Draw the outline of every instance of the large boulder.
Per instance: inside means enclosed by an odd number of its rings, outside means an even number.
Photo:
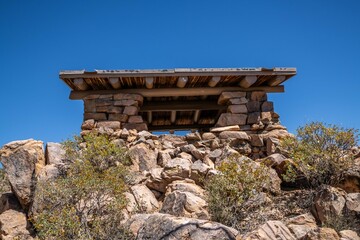
[[[289,219],[287,223],[288,228],[293,234],[296,238],[297,239],[303,239],[309,232],[317,229],[318,228],[314,217],[309,213],[305,214],[303,214]]]
[[[129,155],[131,159],[133,164],[134,170],[137,170],[142,171],[147,170],[147,171],[157,166],[157,152],[151,149],[148,145],[144,143],[141,143],[134,146],[129,149]]]
[[[151,212],[153,212],[159,209],[159,204],[155,196],[151,191],[151,190],[144,185],[135,185],[130,188],[133,195],[136,201],[140,211]]]
[[[169,180],[163,178],[162,176],[163,168],[154,168],[150,170],[148,174],[148,178],[146,181],[146,185],[149,189],[158,191],[159,192],[164,193],[166,190],[167,185],[169,184]]]
[[[306,240],[338,240],[340,239],[337,233],[334,229],[325,227],[323,228],[319,228],[315,230],[309,232],[305,237]]]
[[[232,228],[226,226],[219,223],[203,220],[181,217],[177,217],[166,214],[156,213],[154,214],[141,214],[133,215],[126,223],[132,233],[135,235],[136,239],[158,239],[167,240],[174,239],[211,240],[229,239],[230,240],[241,239],[238,235],[238,231]]]
[[[162,173],[162,177],[167,180],[172,181],[176,180],[180,180],[191,177],[191,169],[192,161],[188,159],[178,158],[179,157],[169,160],[167,163],[164,167],[164,171]]]
[[[22,212],[10,209],[0,214],[0,238],[4,240],[22,239],[27,240],[34,239],[31,235],[31,233],[28,229],[28,224],[26,215]]]
[[[295,240],[297,239],[285,225],[285,224],[280,221],[267,221],[267,222],[254,231],[243,236],[242,240],[279,240],[277,239],[286,240]]]
[[[33,197],[36,181],[36,177],[41,171],[41,170],[45,164],[45,159],[43,147],[43,142],[30,139],[28,140],[16,141],[5,144],[0,151],[1,161],[7,174],[9,181],[13,191],[17,197],[20,203],[24,209],[28,209]]]
[[[58,143],[50,142],[46,144],[45,152],[46,164],[63,164],[66,157],[66,152],[62,144]]]

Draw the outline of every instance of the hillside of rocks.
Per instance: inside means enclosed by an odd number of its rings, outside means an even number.
[[[282,153],[278,143],[279,139],[290,135],[283,126],[278,126],[257,135],[250,135],[234,126],[215,128],[205,133],[189,133],[184,136],[168,135],[154,135],[149,132],[123,129],[115,131],[104,128],[99,129],[100,134],[111,135],[113,143],[127,149],[132,162],[130,169],[134,177],[126,194],[127,202],[124,225],[133,235],[135,239],[275,239],[344,239],[352,240],[359,239],[359,229],[351,225],[340,226],[336,229],[325,225],[329,213],[341,222],[346,213],[360,220],[360,148],[351,149],[355,157],[355,163],[344,176],[341,186],[323,185],[316,190],[304,188],[300,179],[292,183],[286,183],[282,177],[286,163],[290,161]],[[36,232],[28,218],[39,207],[34,200],[38,180],[51,181],[58,176],[66,163],[65,151],[60,143],[45,143],[37,140],[30,139],[7,143],[0,149],[1,161],[12,191],[2,193],[0,204],[0,239],[37,239]],[[256,196],[254,202],[256,203],[242,223],[243,229],[236,229],[211,220],[211,215],[208,209],[207,194],[203,183],[213,176],[222,173],[217,170],[218,165],[234,154],[240,158],[251,160],[255,168],[261,163],[265,163],[271,180],[269,189]]]

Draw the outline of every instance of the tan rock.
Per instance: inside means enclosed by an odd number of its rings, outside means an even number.
[[[136,115],[138,114],[139,108],[135,106],[126,106],[124,109],[123,114],[130,115],[128,116]]]
[[[249,135],[245,132],[241,131],[224,131],[220,133],[219,138],[221,139],[225,139],[234,138],[249,141],[247,140],[251,140],[250,139]]]
[[[96,113],[96,105],[95,100],[84,100],[84,112],[89,113]]]
[[[46,164],[63,164],[63,162],[66,158],[66,155],[65,157],[66,152],[62,144],[59,143],[49,142],[46,144],[45,153]]]
[[[93,119],[97,121],[102,121],[107,120],[106,115],[105,113],[84,113],[84,120]]]
[[[213,128],[209,131],[212,133],[219,133],[225,131],[239,131],[240,129],[241,128],[237,125],[232,125],[234,126],[229,126],[219,127]]]
[[[124,99],[120,100],[114,101],[114,106],[125,106],[123,107],[130,106],[138,106],[138,101],[127,99]]]
[[[247,123],[248,124],[250,125],[259,123],[260,119],[260,112],[253,112],[248,114]]]
[[[360,238],[357,233],[351,230],[343,230],[339,232],[340,236],[340,240],[360,240]]]
[[[134,115],[136,116],[129,116],[128,122],[131,123],[143,123],[143,119],[142,116],[138,115]]]
[[[131,187],[131,191],[140,209],[138,209],[144,211],[149,212],[153,212],[159,209],[159,204],[151,190],[144,185],[136,185]]]
[[[227,103],[230,99],[237,98],[241,98],[246,97],[246,92],[223,92],[219,97],[218,101],[219,102],[217,103],[222,105]]]
[[[148,171],[153,168],[157,166],[157,153],[153,150],[146,144],[145,143],[141,143],[134,146],[129,149],[129,155],[132,162],[135,167],[135,171],[137,169],[141,171],[147,170]]]
[[[122,113],[123,109],[122,107],[114,106],[98,106],[100,107],[96,107],[96,112],[113,113],[118,114]]]
[[[123,126],[123,128],[140,131],[146,130],[145,131],[149,130],[148,129],[147,124],[145,123],[124,123]]]
[[[26,216],[24,212],[17,211],[10,209],[0,214],[0,233],[1,239],[6,240],[20,239],[24,239],[29,240],[34,238],[31,237],[31,233],[27,228],[28,225]]]
[[[296,238],[297,239],[302,239],[311,231],[313,231],[317,229],[317,227],[315,219],[311,214],[307,213],[308,214],[303,214],[289,219],[287,223],[287,226]]]
[[[162,178],[172,181],[176,180],[180,180],[191,177],[191,169],[192,161],[187,159],[178,158],[174,158],[174,159],[169,160],[165,166],[164,165],[164,170],[162,173]]]
[[[338,240],[340,239],[338,235],[334,229],[328,228],[319,228],[319,229],[311,231],[306,235],[305,239],[308,240]]]
[[[117,93],[119,94],[114,94],[114,97],[113,95],[114,100],[124,100],[122,99],[134,100],[140,103],[140,105],[141,105],[143,101],[143,97],[141,95],[137,94],[131,94]]]
[[[350,193],[346,195],[346,208],[348,211],[357,212],[355,213],[360,214],[360,193]]]
[[[231,105],[236,105],[245,104],[249,101],[244,97],[240,97],[242,98],[232,98],[228,100],[228,104]]]
[[[222,127],[234,125],[246,125],[247,114],[238,114],[226,113],[222,113],[219,118],[216,124],[217,127]]]
[[[264,142],[262,136],[258,134],[250,134],[250,141],[251,145],[256,147],[260,147],[264,146]]]
[[[152,168],[149,172],[149,176],[147,180],[146,181],[146,185],[149,189],[158,191],[159,192],[164,193],[166,190],[166,188],[170,182],[168,179],[164,179],[162,176],[163,168]]]
[[[95,128],[95,120],[93,119],[87,119],[89,120],[85,120],[82,124],[81,129],[84,130],[93,130],[91,129]]]
[[[1,162],[3,165],[9,180],[13,192],[14,192],[23,208],[27,210],[33,198],[34,188],[36,183],[35,178],[41,171],[41,170],[45,165],[45,159],[42,141],[36,141],[32,139],[27,140],[15,141],[4,145],[2,149],[0,149]]]
[[[265,102],[263,102],[261,106],[261,111],[264,112],[270,112],[274,111],[273,104],[273,102],[267,101]]]
[[[250,93],[252,94],[251,95],[250,99],[253,101],[265,101],[267,100],[267,96],[266,92],[260,91],[254,91]]]
[[[216,135],[210,132],[206,132],[202,134],[202,139],[205,140],[209,140],[217,138],[216,137]]]
[[[229,105],[227,109],[227,112],[232,113],[247,113],[248,111],[247,107],[245,106],[247,105]]]
[[[123,122],[127,122],[128,118],[128,115],[124,114],[117,114],[113,113],[115,114],[109,114],[109,121],[116,121]]]
[[[243,236],[242,239],[247,240],[279,240],[277,239],[286,240],[296,240],[296,238],[284,224],[280,221],[268,221],[256,230]]]
[[[103,127],[104,128],[109,128],[115,130],[120,129],[121,127],[121,123],[118,121],[100,121],[96,123],[96,127],[99,128]]]

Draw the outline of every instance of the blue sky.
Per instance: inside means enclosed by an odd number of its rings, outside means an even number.
[[[0,146],[12,140],[32,138],[45,141],[61,141],[79,132],[83,113],[82,101],[72,101],[68,99],[69,89],[58,77],[59,70],[86,69],[130,69],[204,67],[297,67],[298,75],[285,83],[286,93],[270,94],[282,122],[293,133],[297,127],[308,122],[318,120],[351,128],[360,128],[359,90],[360,86],[359,72],[360,62],[360,0],[332,0],[322,1],[304,0],[300,1],[278,0],[215,1],[211,0],[138,1],[134,0],[114,1],[78,1],[0,0],[0,79],[1,83]]]

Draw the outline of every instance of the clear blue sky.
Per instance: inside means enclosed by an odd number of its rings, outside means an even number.
[[[112,1],[102,0],[96,1],[0,0],[0,79],[1,83],[0,146],[12,140],[32,138],[46,141],[61,141],[79,132],[83,113],[82,101],[68,101],[69,89],[58,77],[59,70],[84,69],[128,69],[194,67],[297,67],[298,75],[285,83],[286,93],[271,94],[270,99],[274,101],[276,111],[280,114],[282,123],[293,133],[298,126],[310,121],[318,120],[341,125],[345,127],[360,128],[359,90],[360,86],[360,0],[341,1],[337,0],[316,1],[312,0],[293,1],[285,0],[250,0],[242,1],[186,0],[138,1],[134,0]]]

